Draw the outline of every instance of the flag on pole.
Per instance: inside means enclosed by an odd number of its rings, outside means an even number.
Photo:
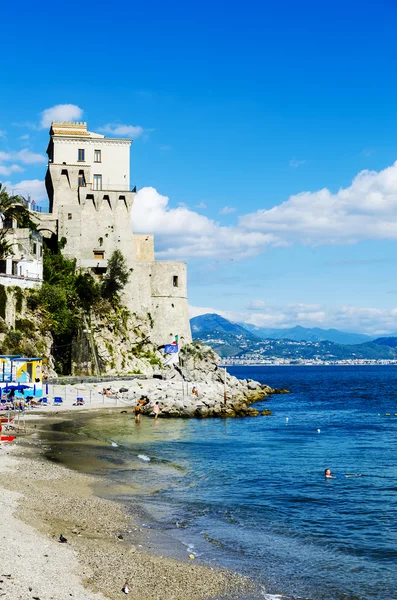
[[[178,353],[178,348],[179,348],[177,343],[171,343],[173,344],[168,344],[164,346],[164,353],[167,354],[171,354]]]

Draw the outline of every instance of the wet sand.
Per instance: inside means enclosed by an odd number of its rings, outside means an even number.
[[[29,432],[14,446],[3,444],[0,450],[0,501],[2,508],[0,558],[0,596],[5,593],[6,600],[21,600],[37,598],[41,600],[64,600],[68,598],[94,600],[114,600],[125,597],[121,589],[128,580],[130,591],[129,598],[136,600],[195,600],[255,597],[251,583],[246,578],[227,571],[197,564],[189,559],[185,562],[150,554],[140,550],[142,532],[132,517],[120,503],[95,496],[93,489],[98,483],[97,478],[76,472],[44,459],[41,450],[41,442],[36,438],[29,438]],[[68,539],[67,544],[61,544],[58,540],[61,533]]]

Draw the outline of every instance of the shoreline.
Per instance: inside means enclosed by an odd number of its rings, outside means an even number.
[[[7,600],[22,600],[33,598],[63,600],[67,597],[95,600],[115,600],[124,596],[121,590],[126,580],[129,584],[131,596],[135,600],[186,600],[190,598],[200,600],[252,597],[254,586],[247,578],[223,569],[172,558],[167,558],[148,552],[147,547],[153,542],[121,503],[96,496],[94,489],[101,482],[99,477],[79,473],[42,457],[45,443],[38,438],[28,419],[28,433],[18,438],[18,445],[2,444],[0,451],[0,468],[1,472],[0,501],[7,506],[7,523],[2,529],[3,549],[13,547],[13,554],[19,558],[10,562],[8,552],[0,550],[0,571],[7,575],[0,584],[0,594],[5,592]],[[68,544],[60,544],[58,540],[61,533],[68,539]],[[140,550],[141,540],[146,540],[145,550]],[[35,549],[33,557],[31,551],[32,543]],[[25,569],[26,560],[30,569]]]

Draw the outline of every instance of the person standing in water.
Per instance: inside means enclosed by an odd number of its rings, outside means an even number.
[[[140,418],[142,410],[142,409],[139,403],[137,403],[135,407],[134,413],[135,415],[135,422],[138,423],[140,422]]]
[[[156,402],[153,408],[154,418],[156,421],[158,418],[160,409],[159,404],[159,402]]]

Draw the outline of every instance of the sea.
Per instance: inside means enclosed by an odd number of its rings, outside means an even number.
[[[134,422],[131,411],[85,415],[76,412],[72,418],[43,432],[49,459],[59,461],[72,468],[99,476],[98,494],[123,501],[138,516],[141,530],[145,532],[139,545],[159,553],[185,558],[192,553],[197,562],[221,566],[246,575],[256,582],[258,591],[249,599],[300,600],[397,600],[397,366],[300,366],[296,367],[228,367],[230,373],[242,379],[252,378],[276,388],[286,387],[291,394],[273,396],[257,404],[259,409],[269,408],[273,414],[267,417],[224,419],[142,419],[140,425]],[[324,471],[328,467],[337,476],[333,479],[325,479]]]

